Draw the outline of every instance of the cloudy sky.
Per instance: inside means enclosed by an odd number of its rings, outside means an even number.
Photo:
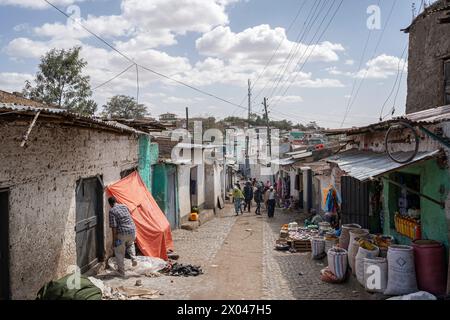
[[[253,81],[253,111],[261,113],[263,97],[268,97],[272,118],[304,123],[314,120],[326,127],[341,127],[345,117],[344,127],[377,122],[384,104],[384,115],[388,115],[395,105],[396,115],[405,111],[407,65],[407,35],[400,31],[411,23],[414,2],[418,12],[421,1],[405,0],[342,0],[314,0],[56,0],[50,1],[74,19],[68,19],[42,0],[0,0],[0,89],[8,91],[21,91],[25,80],[32,79],[37,70],[40,56],[52,48],[69,48],[75,45],[83,45],[82,55],[89,64],[85,71],[90,76],[93,89],[128,68],[120,77],[94,91],[94,98],[101,107],[114,94],[136,95],[136,69],[131,62],[82,29],[75,20],[80,22],[138,64],[238,105],[247,106],[247,80]],[[246,116],[247,111],[139,68],[140,102],[146,104],[152,116],[171,111],[182,116],[187,105],[192,115],[211,115],[221,118],[228,115]]]

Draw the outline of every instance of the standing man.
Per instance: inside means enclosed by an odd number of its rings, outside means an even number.
[[[276,203],[275,196],[275,191],[273,187],[270,187],[268,195],[268,214],[269,218],[273,218],[274,217],[275,207],[275,201]]]
[[[109,214],[109,222],[112,229],[114,252],[118,267],[118,272],[121,277],[125,277],[125,272],[124,261],[126,252],[131,256],[133,267],[137,265],[135,248],[136,232],[136,228],[128,208],[124,205],[118,203],[114,197],[110,197],[108,201],[111,207]]]
[[[261,215],[261,203],[263,200],[263,187],[258,183],[257,182],[256,187],[254,193],[254,199],[256,203],[256,209],[255,214],[260,215]]]
[[[248,181],[245,186],[244,189],[245,204],[244,211],[248,208],[248,212],[252,211],[251,210],[251,202],[253,198],[253,189],[250,181]]]
[[[233,195],[233,200],[235,208],[236,216],[238,216],[242,208],[241,207],[241,202],[244,198],[244,196],[242,192],[239,188],[239,186],[237,183],[235,187],[233,190],[232,197]]]

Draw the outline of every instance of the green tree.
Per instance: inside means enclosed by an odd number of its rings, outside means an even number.
[[[148,112],[144,104],[138,104],[133,97],[122,95],[116,95],[109,100],[106,105],[103,106],[103,112],[104,116],[113,118],[130,119],[140,119],[145,117],[148,113]]]
[[[34,85],[27,80],[23,92],[26,97],[51,105],[55,105],[68,110],[86,115],[93,115],[97,108],[97,104],[91,99],[92,93],[90,85],[90,77],[82,74],[83,69],[87,66],[87,62],[80,57],[80,53],[81,47],[76,47],[67,50],[63,49],[52,49],[42,57],[39,65],[39,69],[34,80]]]

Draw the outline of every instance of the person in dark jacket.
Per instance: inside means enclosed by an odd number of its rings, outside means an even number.
[[[260,215],[261,215],[261,202],[263,202],[263,186],[258,183],[257,182],[256,187],[254,193],[254,200],[256,204],[256,209],[255,214]]]
[[[245,203],[244,212],[248,207],[248,212],[250,212],[251,208],[251,202],[253,198],[253,189],[250,181],[248,181],[245,186],[244,189],[244,193]]]

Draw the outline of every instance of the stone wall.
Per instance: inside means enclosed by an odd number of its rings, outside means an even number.
[[[138,141],[136,136],[122,135],[109,132],[71,127],[62,127],[38,122],[31,133],[28,145],[24,149],[19,146],[22,136],[28,129],[29,122],[14,123],[0,122],[0,188],[10,188],[10,268],[12,299],[33,299],[43,284],[66,274],[68,266],[76,264],[75,221],[75,209],[76,205],[75,194],[77,179],[102,175],[105,186],[120,179],[120,172],[138,166]],[[111,254],[111,235],[107,218],[104,222],[105,238],[105,250],[107,255]],[[109,207],[105,200],[104,208],[106,218]]]
[[[444,61],[450,59],[450,24],[440,24],[439,19],[446,16],[446,11],[427,14],[427,13],[421,14],[410,27],[409,36],[408,88],[406,114],[444,105],[445,104],[444,91]],[[450,4],[449,0],[442,0],[430,9],[434,9],[445,4]]]

